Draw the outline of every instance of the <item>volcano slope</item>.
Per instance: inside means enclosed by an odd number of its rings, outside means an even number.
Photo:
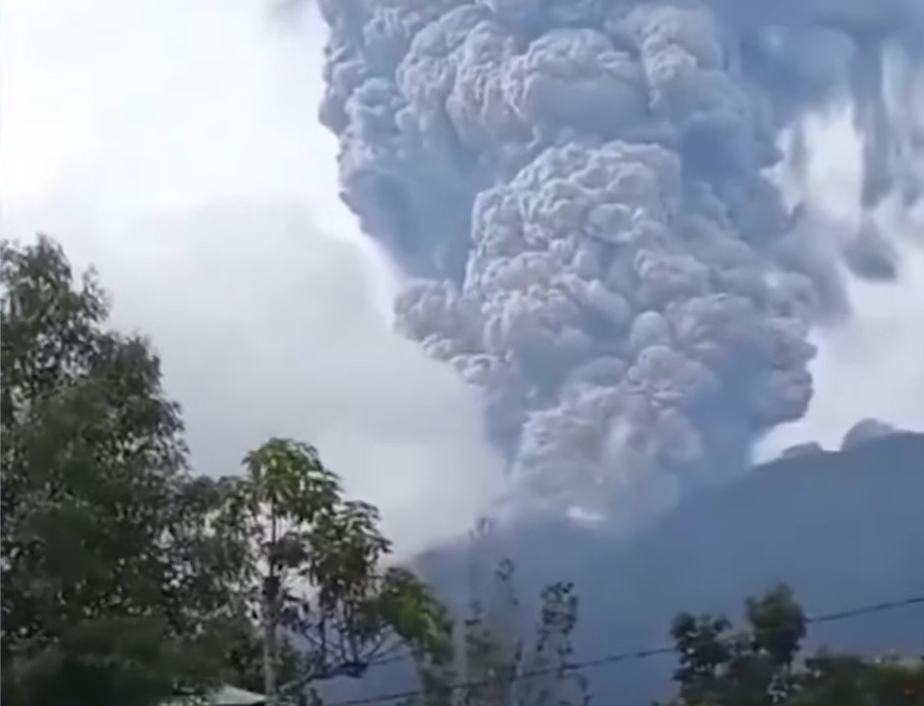
[[[517,590],[526,605],[546,582],[572,581],[581,600],[575,661],[666,645],[670,619],[680,610],[719,612],[738,617],[745,599],[783,581],[792,587],[810,616],[818,616],[924,594],[924,434],[896,434],[837,452],[822,452],[782,459],[755,468],[730,484],[687,497],[670,515],[629,541],[608,536],[605,524],[586,528],[559,520],[523,522],[496,529],[489,542],[473,547],[449,547],[423,557],[420,564],[456,606],[464,603],[472,564],[488,564],[499,556],[511,557],[517,566]],[[808,642],[875,653],[894,650],[914,654],[924,653],[924,605],[812,625]],[[598,701],[619,697],[621,703],[634,704],[664,692],[675,661],[668,656],[602,666],[588,671],[593,698]]]

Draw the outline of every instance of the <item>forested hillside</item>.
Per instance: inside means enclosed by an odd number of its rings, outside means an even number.
[[[864,443],[846,451],[811,454],[775,461],[747,471],[736,482],[691,496],[662,521],[627,542],[611,536],[605,526],[587,527],[550,519],[496,530],[489,544],[480,546],[481,556],[502,553],[515,559],[524,596],[537,595],[537,588],[550,581],[572,581],[581,599],[582,620],[575,634],[578,655],[595,656],[655,647],[663,644],[676,609],[738,614],[742,596],[754,595],[781,579],[792,586],[810,614],[822,615],[924,594],[924,523],[921,500],[924,495],[924,435],[898,434]],[[872,654],[890,650],[924,653],[924,604],[812,628],[810,644],[835,644]],[[592,683],[604,693],[625,693],[627,683],[647,694],[664,682],[672,667],[669,659],[591,671]],[[458,548],[432,554],[424,560],[436,582],[461,599],[468,580],[470,550]]]

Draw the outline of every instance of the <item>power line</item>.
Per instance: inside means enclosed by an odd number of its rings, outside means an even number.
[[[544,675],[567,672],[619,663],[644,660],[675,653],[676,647],[672,645],[649,649],[622,652],[559,667],[534,670],[515,675],[509,681],[518,681]],[[805,618],[806,624],[821,624],[839,622],[865,616],[924,604],[924,595],[900,600],[866,605],[852,609]],[[421,688],[367,697],[335,702],[328,706],[361,706],[421,696],[425,693]],[[492,685],[493,680],[480,679],[448,685],[451,691],[461,689]],[[394,658],[385,660],[376,664],[398,661]]]

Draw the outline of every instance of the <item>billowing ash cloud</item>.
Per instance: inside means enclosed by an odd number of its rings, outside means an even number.
[[[767,172],[781,160],[780,139],[788,127],[790,162],[799,170],[799,116],[823,104],[852,99],[856,124],[867,144],[863,200],[869,208],[897,189],[909,203],[919,196],[924,137],[910,107],[923,111],[924,4],[918,0],[635,0],[321,0],[322,13],[331,30],[322,121],[340,137],[343,196],[371,235],[385,244],[416,281],[396,302],[399,328],[488,392],[491,429],[510,459],[513,477],[545,501],[584,506],[681,490],[685,482],[741,465],[753,440],[774,426],[801,417],[811,397],[809,325],[840,303],[837,274],[812,235],[821,226],[804,207],[790,214]],[[879,279],[894,276],[893,252],[872,229],[843,239],[844,262],[861,276]]]

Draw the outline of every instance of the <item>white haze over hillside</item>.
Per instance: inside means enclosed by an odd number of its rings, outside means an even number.
[[[391,298],[392,273],[368,243],[358,237],[353,219],[337,199],[335,142],[314,120],[320,92],[320,23],[309,21],[283,32],[269,23],[264,3],[254,0],[92,0],[82,3],[8,0],[2,4],[2,146],[3,234],[27,237],[42,230],[61,240],[76,263],[95,263],[115,299],[117,324],[149,333],[163,357],[168,391],[183,404],[195,466],[211,474],[235,472],[245,451],[270,435],[292,436],[317,443],[327,463],[345,477],[350,492],[381,507],[386,529],[403,555],[465,532],[492,496],[501,476],[499,462],[484,441],[478,394],[412,344],[391,333],[382,314]]]
[[[385,320],[395,276],[372,246],[357,234],[354,220],[337,200],[335,141],[316,123],[315,107],[320,95],[321,23],[310,15],[284,29],[267,22],[266,5],[259,0],[88,0],[77,4],[46,0],[4,0],[0,20],[1,152],[4,233],[25,236],[41,229],[61,240],[77,263],[96,263],[115,298],[118,323],[149,332],[164,358],[168,389],[184,405],[196,467],[216,475],[234,470],[245,450],[271,434],[296,436],[317,443],[325,459],[346,478],[351,492],[382,507],[388,533],[409,553],[464,532],[499,491],[501,464],[485,442],[477,394],[416,346],[390,333]],[[806,419],[779,430],[757,451],[764,457],[795,441],[818,440],[832,446],[859,417],[875,416],[900,426],[924,429],[924,258],[909,242],[899,284],[852,284],[854,318],[817,334],[816,396]],[[824,208],[850,215],[858,177],[857,141],[845,123],[813,130],[810,190]]]

